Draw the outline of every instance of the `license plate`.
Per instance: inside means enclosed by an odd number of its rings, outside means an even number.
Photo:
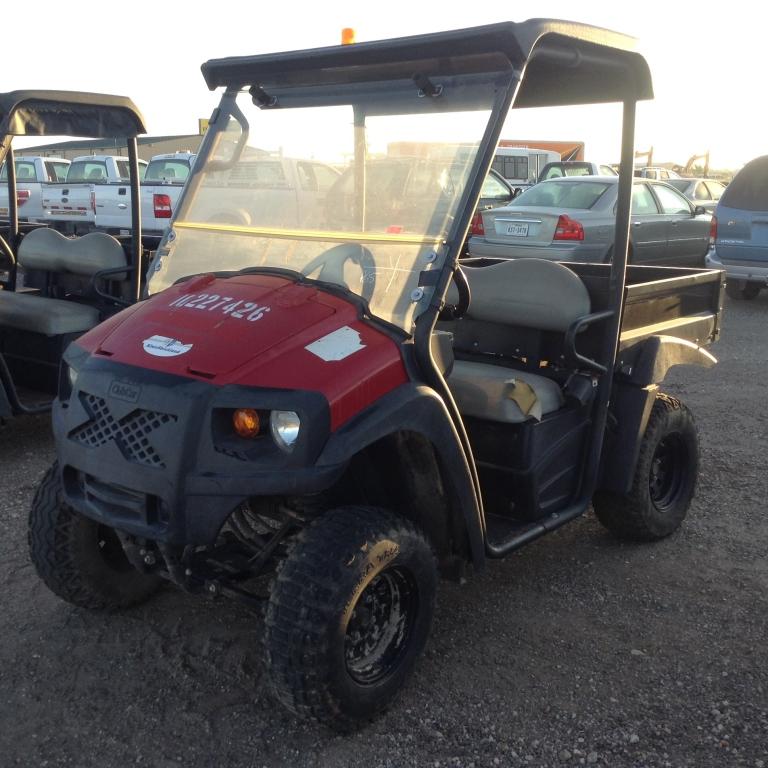
[[[506,229],[505,234],[518,237],[527,237],[529,225],[526,223],[506,223]]]

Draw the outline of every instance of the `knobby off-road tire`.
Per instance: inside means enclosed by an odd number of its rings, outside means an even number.
[[[659,393],[656,398],[641,445],[632,488],[626,496],[599,490],[593,498],[593,507],[600,522],[618,537],[638,541],[655,541],[670,535],[680,526],[686,515],[694,495],[698,473],[699,448],[697,431],[692,415],[685,405],[675,398]]]
[[[426,642],[432,618],[437,581],[436,561],[426,537],[410,522],[385,510],[363,507],[343,507],[328,512],[301,532],[277,573],[266,612],[265,643],[267,668],[272,690],[280,702],[296,715],[320,721],[339,731],[349,731],[363,724],[389,704],[409,675]]]
[[[129,562],[114,531],[81,515],[62,502],[57,464],[53,464],[46,473],[35,495],[29,515],[28,538],[30,557],[40,577],[52,592],[66,601],[80,607],[96,610],[114,610],[142,602],[152,595],[161,583],[159,578],[140,573]]]

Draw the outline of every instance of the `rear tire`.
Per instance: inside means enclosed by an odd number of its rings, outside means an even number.
[[[694,495],[697,480],[699,451],[697,430],[692,415],[685,405],[675,398],[659,393],[656,398],[641,445],[631,491],[625,495],[599,490],[593,498],[593,507],[597,517],[604,526],[619,538],[638,541],[653,541],[667,537],[679,527],[686,516]]]
[[[140,573],[130,564],[114,531],[83,516],[63,503],[57,463],[53,464],[46,473],[35,495],[29,515],[28,540],[30,556],[39,576],[53,593],[73,605],[94,610],[117,609],[143,602],[157,590],[161,582],[160,578]]]
[[[754,282],[746,282],[742,283],[738,281],[726,281],[726,294],[731,298],[739,300],[753,300],[759,295],[761,288],[761,284]]]
[[[301,532],[278,572],[268,604],[265,626],[265,647],[271,687],[278,700],[297,716],[314,719],[341,731],[349,731],[369,720],[391,702],[410,674],[426,642],[431,624],[437,581],[436,561],[426,537],[410,522],[385,510],[362,507],[345,507],[328,512]]]

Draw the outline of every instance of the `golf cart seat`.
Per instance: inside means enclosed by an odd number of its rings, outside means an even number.
[[[28,278],[27,283],[34,282],[35,275],[43,275],[46,286],[43,293],[1,291],[0,296],[0,326],[50,336],[85,332],[99,323],[100,315],[98,307],[58,296],[87,294],[91,287],[91,280],[101,272],[127,266],[125,254],[117,239],[103,233],[95,232],[73,240],[52,229],[39,228],[26,235],[19,246],[18,263]],[[124,279],[124,274],[110,275],[110,279]]]
[[[463,267],[471,292],[471,303],[465,318],[456,323],[455,348],[457,355],[475,359],[456,359],[447,381],[462,414],[501,423],[518,423],[532,417],[538,419],[563,407],[564,397],[560,382],[534,372],[505,365],[501,355],[537,360],[541,335],[562,338],[573,322],[590,313],[590,300],[587,289],[579,277],[566,267],[556,262],[537,259],[517,259],[479,268]],[[478,354],[493,358],[493,363],[476,360]]]

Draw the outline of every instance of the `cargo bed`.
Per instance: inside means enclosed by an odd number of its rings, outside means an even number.
[[[700,347],[708,345],[719,338],[725,276],[723,271],[692,268],[631,265],[627,267],[624,310],[619,341],[619,353],[616,363],[617,371],[631,368],[644,341],[654,336],[673,337]],[[592,312],[598,312],[608,308],[610,264],[574,264],[564,264],[578,275],[586,285],[592,301]],[[580,339],[579,347],[592,357],[597,355],[597,328],[593,328]]]
[[[642,342],[652,337],[670,337],[701,347],[709,345],[719,338],[725,276],[721,270],[673,267],[630,265],[627,269],[624,308],[615,370],[626,372],[632,368],[643,346]],[[578,275],[586,286],[591,300],[591,312],[596,313],[608,309],[610,298],[609,294],[610,264],[562,263]],[[578,346],[580,353],[594,359],[601,358],[602,331],[600,323],[596,323],[578,336]],[[463,260],[467,266],[481,267],[499,263],[500,259],[478,258]]]

